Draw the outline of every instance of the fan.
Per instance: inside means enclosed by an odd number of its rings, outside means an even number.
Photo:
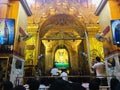
[[[97,33],[96,35],[95,33],[95,38],[99,41],[103,42],[106,38],[104,37],[102,33],[101,34]]]
[[[32,34],[28,34],[24,36],[22,40],[26,41],[26,40],[30,39],[33,35]]]
[[[110,30],[110,26],[108,26],[102,31],[104,32],[95,34],[95,37],[97,40],[102,42],[106,40],[109,42],[110,40],[110,38],[106,38],[105,36]]]
[[[19,38],[21,41],[21,37],[23,41],[25,41],[29,39],[34,35],[30,34],[29,34],[20,27],[19,31],[20,33]]]
[[[44,57],[44,54],[40,54],[38,57],[38,61],[39,60]]]
[[[84,52],[80,53],[83,55],[81,56],[88,57],[88,54]]]
[[[110,43],[111,43],[111,41],[110,37],[103,37],[105,36],[101,33],[102,34],[95,34],[95,38],[99,41],[102,42],[106,41]]]

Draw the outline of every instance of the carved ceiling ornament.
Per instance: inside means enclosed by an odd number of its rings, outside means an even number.
[[[95,5],[92,5],[92,0],[34,0],[36,1],[32,6],[31,4],[31,9],[33,14],[28,20],[28,24],[31,23],[33,23],[39,25],[40,38],[41,37],[42,37],[47,33],[49,29],[56,27],[62,27],[58,30],[66,30],[66,26],[68,27],[67,30],[71,28],[71,26],[74,30],[76,32],[80,35],[78,36],[84,36],[84,32],[86,29],[86,24],[96,23],[98,19],[94,14],[95,9],[96,9]]]
[[[65,30],[72,29],[76,32],[79,34],[77,35],[84,36],[85,26],[85,25],[80,22],[76,19],[74,19],[76,18],[70,15],[62,14],[57,14],[59,15],[55,15],[46,20],[41,27],[40,31],[41,29],[41,36],[39,37],[43,37],[45,34],[46,32],[47,34],[48,30],[54,29],[54,31],[50,31],[53,32],[55,32],[55,29],[58,33],[59,32],[62,30]],[[68,31],[66,32],[70,33],[71,31],[70,32]]]
[[[31,8],[33,15],[29,18],[28,22],[29,20],[29,23],[32,23],[34,21],[35,23],[39,23],[37,22],[41,23],[42,18],[45,17],[46,19],[50,16],[56,14],[69,14],[74,16],[80,18],[80,17],[85,19],[86,23],[87,21],[91,22],[95,22],[93,21],[97,19],[96,18],[94,14],[95,9],[96,9],[95,5],[90,4],[92,3],[92,0],[35,0],[35,4],[34,2],[31,6]]]

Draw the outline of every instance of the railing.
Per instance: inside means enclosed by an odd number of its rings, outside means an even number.
[[[90,75],[82,76],[76,75],[74,76],[70,75],[72,76],[67,76],[68,80],[72,81],[72,80],[77,82],[78,81],[79,83],[79,80],[83,82],[88,82],[92,79],[96,77],[97,76],[88,76]],[[38,77],[18,77],[16,78],[16,82],[17,84],[15,85],[19,84],[19,79],[22,78],[23,78],[24,83],[23,81],[24,84],[26,82],[26,80],[34,78],[39,78],[39,80],[43,79],[47,79],[50,80],[56,78],[62,78],[59,76],[40,76]],[[65,77],[66,77],[66,76],[65,75]]]

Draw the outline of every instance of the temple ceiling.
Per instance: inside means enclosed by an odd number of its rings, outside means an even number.
[[[49,38],[51,39],[58,38],[58,39],[65,38],[63,39],[68,38],[66,39],[80,38],[84,37],[84,31],[87,30],[95,31],[95,30],[91,25],[95,26],[98,19],[94,14],[95,9],[96,9],[95,5],[92,5],[91,0],[36,0],[34,4],[31,5],[31,9],[33,14],[32,16],[28,18],[28,26],[32,24],[33,25],[38,25],[40,34],[40,37],[44,39],[48,39]],[[89,28],[86,27],[88,26]]]
[[[50,38],[52,39],[52,37],[57,38],[71,39],[73,38],[75,39],[81,36],[83,37],[84,35],[85,28],[84,24],[83,24],[76,19],[74,19],[76,18],[70,15],[62,14],[57,14],[50,17],[50,18],[45,21],[41,27],[41,37]]]

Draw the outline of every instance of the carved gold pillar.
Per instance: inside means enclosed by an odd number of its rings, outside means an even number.
[[[76,40],[73,42],[71,42],[71,48],[69,48],[70,50],[70,64],[72,68],[72,70],[75,70],[75,72],[78,68],[78,46],[81,42],[81,40]]]
[[[53,67],[53,63],[52,54],[53,50],[52,49],[52,43],[47,41],[48,40],[43,40],[45,41],[42,41],[45,47],[45,70],[46,72],[50,70],[49,69]]]
[[[76,50],[77,48],[75,46],[73,50],[71,50],[70,55],[71,59],[70,57],[70,62],[72,69],[73,70],[77,70],[78,68],[78,51]]]
[[[48,47],[46,47],[45,56],[45,71],[49,71],[49,69],[53,67],[52,52],[52,49]]]
[[[39,37],[39,33],[36,33],[36,46],[35,50],[36,48],[35,57],[35,61],[34,65],[37,65],[38,63],[38,57],[40,53],[40,51],[41,41]]]

